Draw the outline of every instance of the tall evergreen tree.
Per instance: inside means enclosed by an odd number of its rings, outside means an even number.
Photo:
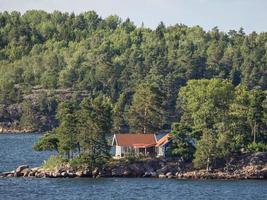
[[[112,109],[110,99],[104,96],[100,95],[94,99],[84,99],[81,104],[81,109],[79,112],[80,119],[79,117],[79,142],[81,146],[83,153],[85,154],[89,161],[90,166],[93,167],[100,166],[104,164],[110,156],[109,152],[110,150],[108,143],[107,138],[111,136],[112,122]]]
[[[138,131],[142,133],[149,133],[160,129],[163,124],[163,119],[162,100],[160,95],[160,91],[158,91],[158,87],[156,85],[146,84],[142,84],[137,87],[135,94],[134,93],[132,104],[129,109],[128,118],[130,125],[135,129],[133,130]]]
[[[74,153],[77,151],[78,143],[78,134],[77,123],[78,119],[76,114],[77,108],[76,104],[70,101],[68,102],[64,102],[59,104],[58,110],[57,113],[57,117],[60,122],[60,126],[56,129],[56,133],[58,137],[59,141],[59,153],[63,156],[68,157],[66,158],[71,159],[74,157]]]

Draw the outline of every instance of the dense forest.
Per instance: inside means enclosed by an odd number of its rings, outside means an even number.
[[[147,133],[172,128],[174,140],[170,153],[174,156],[183,156],[191,160],[194,154],[196,166],[208,165],[216,158],[227,157],[230,153],[243,149],[266,150],[267,132],[267,101],[266,97],[267,81],[267,32],[246,34],[242,28],[238,31],[231,30],[227,33],[219,31],[217,27],[207,32],[198,26],[191,27],[181,24],[166,27],[162,22],[153,30],[144,26],[136,27],[130,19],[122,20],[117,16],[110,16],[104,19],[92,11],[79,14],[41,11],[32,10],[22,14],[18,12],[0,12],[0,122],[2,126],[31,130],[51,130],[56,127],[52,132],[57,132],[57,138],[52,138],[54,142],[49,148],[57,148],[59,139],[59,148],[70,157],[71,149],[84,148],[90,148],[94,145],[99,147],[98,138],[102,141],[111,132],[140,132]],[[100,151],[101,156],[108,152]],[[70,139],[65,142],[59,138]],[[104,141],[100,146],[108,145]],[[198,144],[196,149],[192,143]],[[46,139],[51,141],[49,135]]]

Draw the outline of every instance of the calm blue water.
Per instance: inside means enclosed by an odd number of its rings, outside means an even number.
[[[41,165],[43,161],[47,159],[51,153],[52,152],[39,152],[33,151],[32,147],[35,142],[41,135],[39,134],[0,134],[0,171],[9,171],[14,170],[17,166],[22,165],[30,165],[30,167],[36,167]]]
[[[239,200],[267,200],[267,181],[224,181],[206,180],[192,181],[188,180],[160,179],[121,178],[92,179],[88,178],[60,179],[14,178],[0,178],[0,200],[13,200],[17,199],[24,200],[48,200],[87,199],[98,199],[105,200],[114,199],[118,200],[129,199],[166,199],[170,200],[175,199],[188,199],[197,200],[201,199],[210,200],[220,199]],[[43,153],[35,152],[31,150],[32,145],[39,135],[5,135],[0,135],[0,171],[11,170],[21,164],[28,164],[31,166],[37,166],[41,164],[43,160],[49,156],[49,152]]]

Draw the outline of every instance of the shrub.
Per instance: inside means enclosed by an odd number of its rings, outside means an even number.
[[[131,164],[139,160],[137,157],[133,156],[132,156],[128,155],[130,156],[125,156],[126,162],[129,162],[127,163]]]
[[[56,168],[57,167],[58,167],[62,166],[65,162],[62,158],[61,156],[53,156],[52,154],[48,160],[43,163],[43,168],[50,170],[52,170]]]
[[[83,167],[83,168],[88,166],[89,162],[88,155],[84,154],[82,154],[74,158],[69,161],[70,166],[74,169],[78,169],[82,167]]]
[[[267,145],[263,143],[258,143],[252,142],[254,143],[249,144],[247,148],[250,152],[266,152],[267,150]]]

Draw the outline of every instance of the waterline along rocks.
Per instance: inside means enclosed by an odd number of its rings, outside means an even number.
[[[215,169],[211,171],[201,170],[193,170],[190,163],[186,163],[181,160],[171,161],[155,159],[151,159],[143,161],[137,161],[130,163],[115,161],[102,168],[97,168],[90,170],[85,168],[81,169],[74,169],[68,165],[57,167],[52,170],[48,170],[41,167],[31,168],[25,165],[19,166],[16,170],[9,172],[4,172],[0,173],[0,177],[25,177],[48,178],[63,178],[86,177],[98,178],[103,177],[146,177],[165,178],[188,179],[267,179],[267,153],[257,153],[253,154],[240,156],[231,162],[235,165],[225,167],[220,169]]]

